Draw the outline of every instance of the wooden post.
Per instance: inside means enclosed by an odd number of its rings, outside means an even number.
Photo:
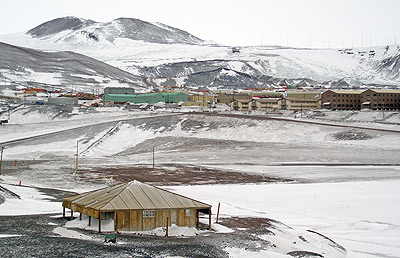
[[[211,229],[211,217],[212,214],[211,210],[211,206],[209,209],[209,229]]]
[[[101,213],[99,210],[99,233],[101,233]]]
[[[91,226],[91,216],[89,216],[89,226]]]
[[[118,212],[114,212],[114,231],[117,231],[118,215]]]
[[[200,211],[196,210],[196,227],[200,226],[199,225],[199,212]]]
[[[79,218],[81,222],[82,219],[82,214],[81,212]]]
[[[169,221],[169,217],[167,217],[166,226],[166,236],[168,236],[168,231]]]
[[[63,217],[65,220],[65,207],[63,205]]]
[[[216,223],[218,223],[219,215],[220,208],[220,204],[219,202],[218,207],[217,214]]]
[[[73,217],[73,210],[71,208],[71,220]]]

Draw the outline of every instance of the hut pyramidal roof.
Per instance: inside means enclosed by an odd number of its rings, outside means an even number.
[[[90,209],[93,209],[102,211],[129,210],[143,210],[191,208],[206,209],[210,208],[212,206],[178,194],[134,180],[128,183],[123,183],[76,195],[64,198],[63,200],[70,203]]]

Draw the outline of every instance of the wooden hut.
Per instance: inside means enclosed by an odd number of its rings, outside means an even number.
[[[211,229],[211,205],[206,204],[178,194],[156,187],[136,181],[132,181],[128,183],[124,183],[92,191],[64,198],[63,201],[63,215],[65,218],[65,208],[71,209],[71,216],[73,216],[73,211],[75,211],[89,216],[89,226],[93,217],[99,220],[99,232],[101,232],[101,220],[112,218],[114,221],[114,231],[145,231],[154,229],[160,227],[170,226],[174,224],[178,226],[189,227],[197,227],[199,224],[199,213],[209,214],[209,226]]]

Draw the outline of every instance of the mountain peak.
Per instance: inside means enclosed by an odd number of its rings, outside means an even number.
[[[185,31],[159,23],[151,23],[139,19],[122,17],[114,20],[111,22],[102,23],[70,16],[52,20],[44,23],[28,31],[27,34],[36,38],[44,38],[52,36],[56,37],[58,41],[67,41],[70,43],[80,39],[82,35],[86,35],[86,39],[93,39],[97,42],[104,40],[112,42],[117,38],[125,38],[133,40],[138,40],[153,43],[168,44],[172,43],[191,44],[198,44],[204,42],[204,41],[192,35]]]
[[[67,30],[76,30],[85,26],[92,25],[90,24],[96,23],[95,22],[91,20],[87,20],[80,18],[79,18],[72,16],[66,16],[68,17],[63,17],[54,19],[46,22],[28,31],[27,34],[32,36],[33,37],[40,38],[52,35]]]

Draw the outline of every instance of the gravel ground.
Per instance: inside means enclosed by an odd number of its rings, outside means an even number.
[[[36,216],[14,216],[0,217],[0,231],[9,234],[21,236],[5,238],[0,238],[0,252],[3,257],[160,257],[171,256],[194,257],[228,257],[228,254],[222,249],[226,247],[232,247],[243,248],[256,251],[270,247],[270,242],[258,238],[253,235],[255,231],[251,229],[245,232],[242,230],[231,233],[219,234],[212,231],[191,237],[166,237],[136,234],[132,235],[123,234],[117,235],[117,244],[104,243],[104,235],[93,232],[73,229],[93,238],[93,241],[73,239],[61,237],[52,232],[57,227],[63,226],[68,219],[56,218],[52,215],[38,215]],[[264,227],[257,227],[257,233],[268,233],[268,230]],[[229,219],[225,219],[221,224],[233,224],[238,221],[229,222]],[[265,226],[269,226],[269,220],[265,218],[265,223],[260,223]],[[247,225],[245,222],[242,227]]]
[[[234,184],[257,183],[287,183],[294,182],[294,180],[275,177],[268,177],[258,174],[253,174],[227,171],[216,169],[205,168],[186,164],[164,164],[155,166],[154,171],[151,165],[141,165],[120,167],[116,166],[110,167],[93,167],[80,170],[81,177],[89,181],[96,181],[100,178],[108,179],[112,176],[119,182],[129,182],[133,180],[137,180],[141,182],[159,186],[178,185],[187,185],[194,184],[198,185],[211,184]]]

